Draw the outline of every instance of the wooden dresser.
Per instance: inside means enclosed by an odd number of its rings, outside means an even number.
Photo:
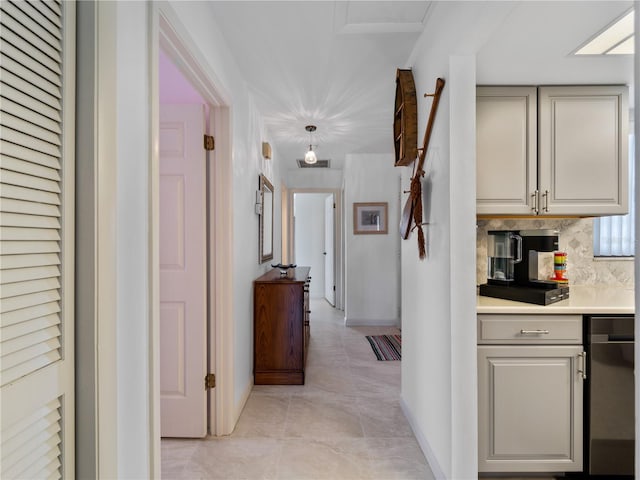
[[[274,269],[254,281],[254,381],[255,385],[276,384],[305,384],[305,365],[309,335],[309,297],[310,267],[298,267],[289,270],[286,277],[281,277],[279,269]]]

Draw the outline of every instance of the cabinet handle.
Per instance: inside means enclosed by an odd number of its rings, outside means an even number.
[[[523,335],[535,335],[544,334],[548,334],[551,332],[548,330],[539,329],[533,330],[529,330],[521,329],[520,332]]]
[[[578,373],[584,381],[587,379],[586,366],[587,365],[586,352],[582,352],[578,354],[578,356],[581,360],[581,364],[578,369]]]
[[[543,195],[545,201],[544,202],[544,210],[545,212],[549,212],[549,199],[548,201],[549,195],[549,191],[545,189],[545,193]]]
[[[533,206],[531,208],[535,214],[539,214],[539,207],[538,209],[539,202],[538,195],[539,197],[539,192],[540,191],[536,190],[531,194],[532,200],[532,204]]]

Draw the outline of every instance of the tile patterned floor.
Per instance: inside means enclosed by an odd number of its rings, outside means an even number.
[[[378,327],[344,328],[342,312],[335,311],[323,300],[312,301],[311,338],[304,386],[255,386],[232,435],[220,438],[210,437],[202,440],[162,439],[162,474],[164,479],[290,479],[294,480],[317,479],[347,480],[358,479],[385,479],[430,480],[434,478],[400,408],[400,362],[378,362],[364,335],[398,333],[397,329]]]

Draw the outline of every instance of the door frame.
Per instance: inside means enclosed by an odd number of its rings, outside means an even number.
[[[160,442],[159,307],[160,303],[159,286],[159,80],[158,56],[160,47],[171,59],[208,104],[213,120],[213,134],[216,139],[216,150],[210,153],[208,161],[208,208],[210,221],[208,227],[208,251],[217,253],[208,255],[208,298],[207,303],[209,315],[208,343],[213,347],[214,355],[209,355],[208,365],[210,373],[215,373],[217,381],[211,396],[209,418],[211,436],[230,434],[233,428],[234,395],[233,372],[233,269],[232,162],[231,149],[232,141],[230,96],[216,75],[211,71],[195,43],[170,6],[166,3],[152,2],[152,9],[150,74],[151,84],[151,139],[152,151],[150,167],[150,209],[149,213],[150,233],[150,347],[151,408],[152,426],[150,433],[156,471],[160,472]]]
[[[340,189],[318,188],[291,188],[287,190],[287,202],[286,215],[283,208],[283,225],[286,221],[286,228],[283,228],[283,235],[286,231],[286,246],[287,262],[294,258],[295,249],[294,200],[294,195],[307,193],[311,194],[316,193],[320,193],[333,194],[336,206],[335,210],[334,227],[334,274],[336,286],[335,304],[335,308],[339,310],[344,310],[344,250],[344,220],[343,191]],[[286,247],[283,243],[283,249]]]
[[[336,304],[336,284],[335,280],[336,276],[335,269],[336,265],[335,256],[335,249],[336,243],[335,239],[336,217],[336,208],[335,195],[326,195],[324,202],[324,268],[324,297],[334,308]],[[331,270],[333,281],[327,284],[327,270],[329,267]],[[327,258],[328,251],[330,251],[329,257]]]

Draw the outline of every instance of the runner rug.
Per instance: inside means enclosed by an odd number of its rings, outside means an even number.
[[[376,356],[378,361],[386,361],[401,360],[401,335],[375,335],[373,336],[366,336],[366,338],[369,342]]]

